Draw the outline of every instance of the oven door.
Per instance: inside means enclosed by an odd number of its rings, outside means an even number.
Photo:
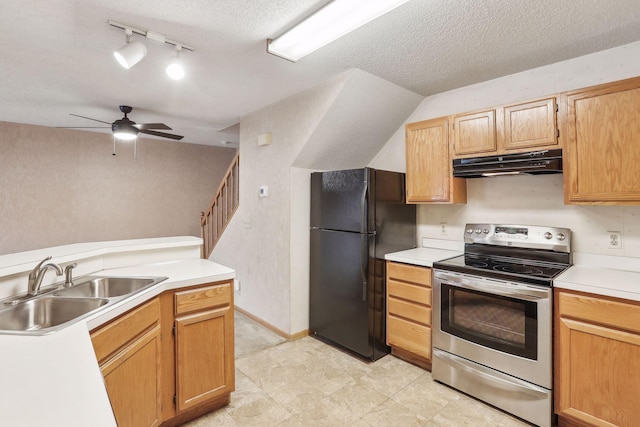
[[[489,279],[471,275],[435,270],[434,287],[433,346],[437,348],[549,389],[552,387],[552,333],[551,288]]]

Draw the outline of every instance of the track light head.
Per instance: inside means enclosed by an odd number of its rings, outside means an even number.
[[[184,68],[180,59],[180,54],[182,47],[179,43],[176,46],[176,56],[172,59],[170,63],[167,67],[166,72],[169,77],[174,80],[180,80],[184,77],[185,73]]]
[[[114,56],[121,66],[126,69],[129,69],[138,63],[146,56],[147,52],[146,46],[142,43],[138,41],[130,42],[131,34],[127,30],[127,43],[123,46],[114,52]]]

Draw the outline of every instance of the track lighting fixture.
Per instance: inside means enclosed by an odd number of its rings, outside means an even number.
[[[126,38],[126,44],[114,52],[114,55],[119,64],[126,69],[129,69],[142,60],[147,55],[147,50],[145,45],[138,41],[131,42],[132,30],[129,28],[125,28]]]
[[[180,55],[183,50],[195,51],[195,48],[173,40],[168,39],[165,35],[148,30],[141,30],[109,20],[107,23],[111,26],[125,31],[127,43],[119,49],[114,52],[114,55],[118,61],[124,68],[129,69],[139,62],[146,56],[147,52],[145,45],[138,41],[131,42],[131,38],[133,34],[144,36],[147,40],[151,40],[175,46],[176,55],[167,68],[166,71],[169,77],[175,80],[179,80],[184,77],[185,72],[180,59]]]
[[[170,64],[166,67],[166,72],[169,77],[174,80],[180,80],[184,77],[185,73],[184,68],[180,59],[180,53],[182,49],[182,46],[178,44],[176,47],[176,56],[171,60]]]

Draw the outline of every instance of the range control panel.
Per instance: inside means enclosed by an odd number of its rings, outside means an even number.
[[[465,243],[472,243],[532,248],[545,249],[566,252],[570,252],[571,229],[566,228],[539,226],[510,225],[500,224],[479,224],[475,223],[466,225],[464,239]]]

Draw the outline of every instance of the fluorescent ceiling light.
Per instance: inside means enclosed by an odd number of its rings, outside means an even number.
[[[267,40],[267,52],[294,62],[333,41],[403,4],[409,0],[334,0],[321,9],[274,40]]]
[[[146,56],[147,52],[145,45],[138,41],[129,42],[119,49],[114,52],[115,57],[122,67],[129,69],[135,65],[139,62]]]

